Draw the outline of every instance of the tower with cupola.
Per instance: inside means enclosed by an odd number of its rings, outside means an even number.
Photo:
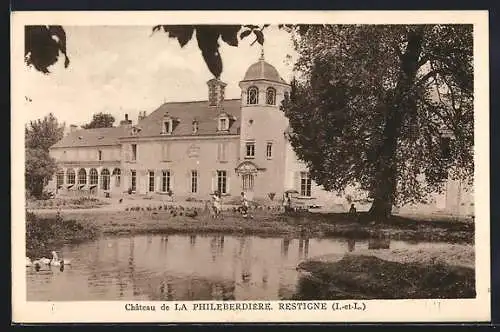
[[[268,196],[273,193],[275,197],[279,197],[284,186],[285,162],[285,151],[286,144],[284,133],[288,125],[288,121],[280,107],[285,95],[290,92],[290,86],[280,75],[274,66],[266,62],[262,51],[260,58],[248,68],[243,79],[239,84],[241,91],[241,118],[240,141],[240,162],[236,169],[242,189],[250,198]]]

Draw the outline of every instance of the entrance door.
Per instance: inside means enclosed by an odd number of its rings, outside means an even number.
[[[245,192],[247,199],[252,200],[254,195],[254,174],[250,173],[247,173],[242,175],[242,190]]]

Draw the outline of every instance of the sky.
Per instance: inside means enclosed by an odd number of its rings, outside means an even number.
[[[27,119],[36,120],[52,112],[59,121],[71,124],[81,125],[90,121],[94,113],[103,112],[112,114],[116,118],[115,126],[124,118],[126,112],[135,123],[140,111],[152,112],[164,102],[181,101],[206,100],[208,96],[207,81],[213,77],[206,65],[198,48],[195,37],[182,49],[176,39],[170,38],[163,32],[152,33],[152,27],[146,26],[64,26],[67,34],[67,46],[70,63],[68,68],[63,67],[63,56],[50,69],[52,73],[45,75],[26,66],[23,86],[25,94],[31,101],[25,101]],[[244,76],[246,69],[259,59],[262,48],[258,43],[250,45],[255,38],[251,35],[240,42],[239,47],[232,47],[220,41],[220,51],[223,62],[223,72],[220,78],[228,84],[226,88],[226,98],[241,98],[238,83]],[[274,26],[265,29],[264,53],[266,61],[275,66],[285,80],[290,81],[292,73],[293,62],[296,57],[290,35]]]

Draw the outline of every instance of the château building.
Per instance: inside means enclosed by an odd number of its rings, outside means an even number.
[[[304,201],[323,206],[346,205],[346,198],[324,190],[312,181],[305,165],[298,160],[287,138],[288,120],[280,109],[281,101],[290,90],[290,86],[272,65],[266,62],[263,56],[249,67],[239,85],[241,92],[241,99],[226,99],[224,95],[226,84],[217,78],[208,81],[208,100],[189,102],[166,102],[148,115],[144,112],[140,113],[137,121],[134,125],[127,115],[116,128],[81,129],[71,126],[70,132],[50,149],[51,156],[56,159],[59,168],[51,184],[60,192],[88,193],[98,195],[108,193],[112,196],[128,194],[135,195],[165,195],[172,191],[178,197],[206,199],[216,190],[227,196],[238,196],[243,190],[250,199],[280,199],[286,190],[295,190]],[[433,209],[467,213],[462,206],[470,207],[471,198],[463,195],[461,189],[456,184],[449,182],[446,193],[435,196]]]

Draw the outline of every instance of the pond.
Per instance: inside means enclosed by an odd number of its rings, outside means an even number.
[[[62,271],[55,267],[46,267],[37,272],[34,268],[27,267],[27,301],[141,300],[272,300],[289,299],[294,295],[299,278],[296,266],[303,260],[311,257],[338,253],[340,259],[346,252],[365,249],[424,247],[429,243],[411,243],[400,241],[358,241],[343,239],[295,239],[271,237],[212,235],[142,235],[138,236],[101,238],[95,241],[65,246],[59,252],[73,263]],[[433,247],[440,244],[432,243]]]

